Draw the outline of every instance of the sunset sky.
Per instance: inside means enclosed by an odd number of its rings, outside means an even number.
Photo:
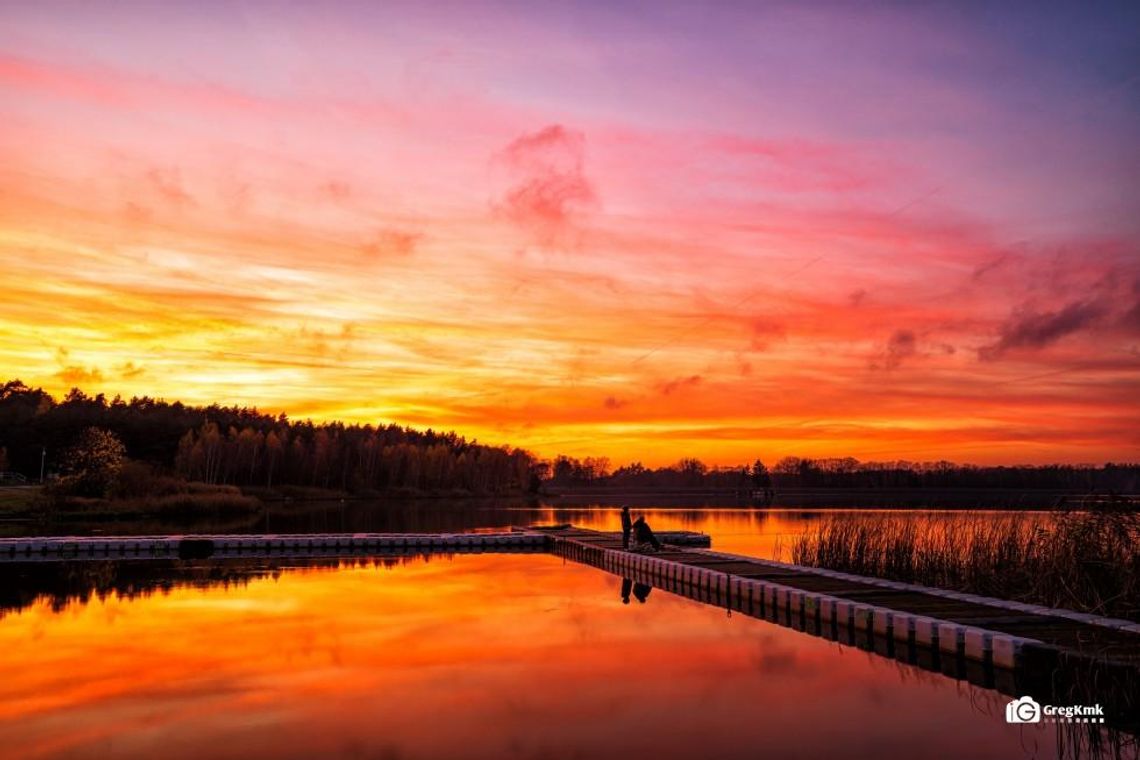
[[[629,3],[7,3],[0,11],[0,376],[47,388],[252,405],[293,416],[453,429],[483,442],[516,444],[546,456],[563,453],[665,464],[687,455],[722,465],[789,455],[1007,463],[1140,460],[1140,5],[891,4]]]

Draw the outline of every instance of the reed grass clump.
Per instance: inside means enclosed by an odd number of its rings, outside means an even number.
[[[790,554],[794,563],[1002,598],[1140,621],[1140,514],[1127,511],[1074,511],[1061,513],[1005,515],[904,515],[892,516],[838,515],[827,517],[794,540]]]
[[[258,511],[262,508],[262,503],[256,498],[242,494],[237,488],[230,487],[207,492],[192,492],[181,494],[173,494],[148,501],[142,506],[155,514],[192,516],[198,514],[239,513],[248,513]]]

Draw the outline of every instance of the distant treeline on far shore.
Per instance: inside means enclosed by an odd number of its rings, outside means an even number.
[[[606,457],[542,460],[520,448],[484,445],[451,432],[419,431],[396,425],[368,425],[296,421],[243,407],[198,407],[149,398],[111,399],[73,389],[62,401],[16,380],[0,385],[0,471],[15,471],[37,481],[41,472],[104,488],[110,496],[133,489],[145,497],[147,489],[137,482],[151,476],[243,488],[313,487],[359,493],[499,494],[582,488],[761,490],[788,488],[977,488],[1050,489],[1081,493],[1135,493],[1140,490],[1140,464],[1016,466],[974,466],[940,462],[861,462],[851,458],[809,459],[787,456],[769,466],[759,460],[737,467],[709,467],[696,458],[686,458],[669,467],[648,468],[636,463],[613,468]],[[115,473],[91,472],[102,467]]]
[[[604,488],[614,490],[715,490],[846,489],[935,489],[958,488],[998,489],[1044,489],[1078,493],[1133,494],[1140,492],[1140,464],[976,466],[945,462],[913,462],[909,461],[863,462],[853,458],[804,458],[788,456],[778,460],[770,467],[758,459],[750,466],[728,467],[709,467],[697,459],[683,459],[675,465],[659,468],[647,468],[637,462],[610,470],[608,460],[592,458],[581,460],[559,456],[552,464],[549,485],[566,488]]]

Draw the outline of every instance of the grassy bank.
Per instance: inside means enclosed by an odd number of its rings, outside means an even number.
[[[58,486],[0,488],[0,519],[69,521],[91,519],[102,521],[143,517],[190,519],[209,519],[257,514],[272,506],[279,510],[290,509],[295,505],[327,503],[392,501],[461,501],[521,497],[522,493],[489,495],[458,489],[427,491],[405,488],[374,492],[353,493],[339,490],[286,485],[272,489],[249,488],[189,481],[132,469],[126,471],[107,497],[77,496]]]
[[[457,488],[449,489],[423,489],[404,487],[376,490],[349,491],[316,487],[286,485],[272,488],[246,486],[241,488],[242,493],[255,497],[264,502],[277,502],[300,501],[309,502],[332,501],[373,501],[383,499],[393,499],[454,500],[507,497],[517,497],[526,495],[523,491],[514,490],[497,493],[473,492],[469,490]]]
[[[0,518],[19,519],[36,519],[105,518],[147,516],[211,516],[252,513],[263,509],[262,501],[231,486],[212,486],[190,483],[173,492],[143,496],[104,498],[89,498],[56,494],[39,487],[0,488]]]
[[[43,508],[44,502],[41,488],[37,486],[21,486],[17,487],[6,487],[0,488],[0,517],[20,517],[33,514]]]
[[[191,483],[182,491],[151,496],[104,499],[94,499],[75,497],[56,498],[48,508],[55,516],[134,516],[141,515],[174,516],[223,515],[255,512],[263,508],[262,502],[254,497],[246,495],[234,486],[213,486]]]
[[[957,516],[935,521],[914,516],[890,515],[871,520],[866,516],[837,515],[828,518],[795,540],[790,554],[794,563],[1038,604],[1140,621],[1140,514],[1115,510],[1002,516]]]

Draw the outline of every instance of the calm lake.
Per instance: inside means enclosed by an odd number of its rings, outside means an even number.
[[[645,587],[624,602],[619,577],[546,554],[474,554],[350,562],[97,562],[1,568],[0,673],[0,755],[37,758],[540,758],[847,757],[1046,758],[1065,754],[1056,726],[1009,726],[1003,718],[1007,696],[875,654]],[[386,515],[353,503],[270,517],[272,530],[459,530],[541,522],[616,529],[618,514],[610,509],[503,508],[448,510],[442,505],[402,508]],[[654,528],[699,530],[712,534],[714,548],[766,557],[820,515],[816,512],[645,509]]]
[[[481,504],[469,501],[423,500],[404,502],[335,501],[274,504],[264,513],[252,516],[213,516],[177,521],[143,518],[123,523],[75,520],[53,523],[14,521],[0,524],[0,536],[41,535],[128,535],[208,533],[415,532],[451,532],[504,529],[514,526],[567,523],[599,530],[620,530],[618,505],[569,506],[533,505],[505,502]],[[959,518],[992,519],[1019,513],[1001,510],[831,509],[762,509],[734,507],[633,506],[633,515],[644,515],[654,530],[690,530],[710,534],[715,550],[788,560],[792,540],[807,528],[830,515],[861,515],[873,520],[888,515],[934,521]],[[1039,517],[1048,513],[1034,512]]]

